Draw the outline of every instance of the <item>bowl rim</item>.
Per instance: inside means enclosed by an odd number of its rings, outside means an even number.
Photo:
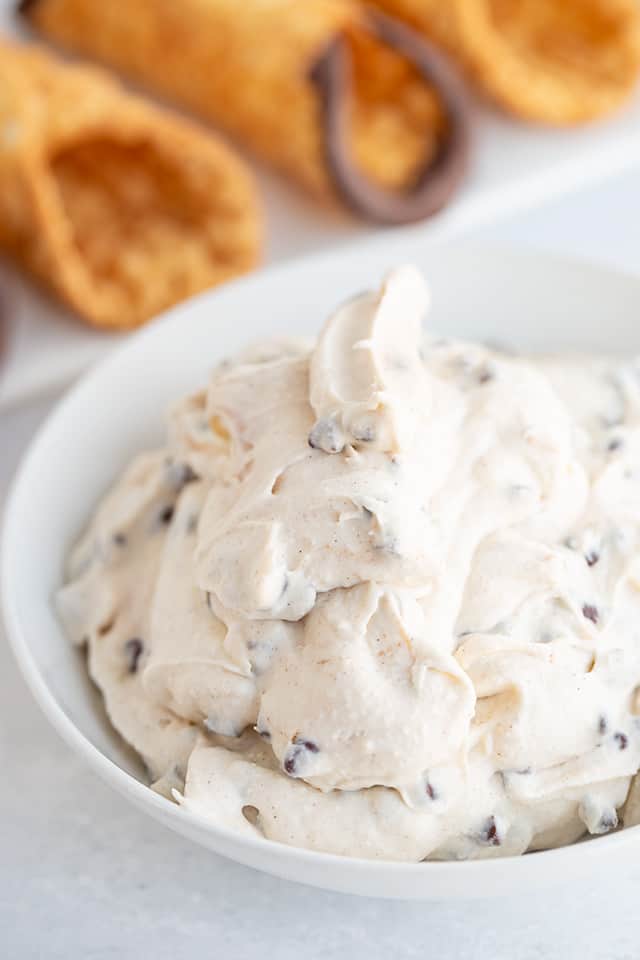
[[[11,555],[20,541],[17,518],[34,463],[49,434],[57,432],[69,417],[69,412],[95,380],[118,366],[121,357],[165,328],[179,325],[182,313],[219,295],[219,290],[208,290],[176,306],[128,338],[76,380],[54,404],[30,440],[9,487],[0,528],[0,607],[9,644],[29,691],[56,732],[101,780],[159,821],[167,823],[177,832],[191,836],[204,830],[212,839],[220,839],[221,845],[211,847],[232,860],[274,873],[269,867],[256,864],[252,854],[267,854],[293,865],[306,865],[323,869],[329,874],[350,872],[354,880],[362,876],[392,882],[395,877],[428,882],[430,886],[446,878],[448,887],[457,879],[486,884],[486,895],[490,895],[491,880],[509,871],[513,879],[532,880],[543,871],[546,879],[559,880],[580,868],[624,851],[628,857],[640,842],[640,825],[627,827],[589,841],[518,855],[469,860],[425,861],[412,862],[344,856],[290,845],[256,835],[239,834],[159,795],[112,760],[89,740],[66,714],[47,683],[23,631],[12,588]],[[640,287],[640,278],[629,272],[579,258],[553,253],[446,239],[428,247],[458,247],[526,260],[541,260],[560,266],[582,269]],[[333,259],[340,248],[317,254],[306,254],[224,285],[224,294],[241,284],[255,283],[306,263]],[[298,881],[335,889],[331,884],[311,879]],[[373,241],[359,248],[379,246],[379,237]]]

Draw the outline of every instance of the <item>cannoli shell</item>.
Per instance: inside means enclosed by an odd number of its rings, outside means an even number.
[[[128,93],[100,69],[66,65],[36,48],[0,41],[0,250],[18,262],[92,325],[113,328],[131,328],[186,297],[250,269],[259,257],[262,227],[255,189],[245,166],[228,147],[195,126]]]
[[[428,69],[437,51],[422,51],[423,70],[402,43],[389,43],[389,36],[363,4],[340,0],[146,0],[128,4],[75,0],[31,0],[25,13],[33,27],[70,49],[97,58],[225,128],[239,141],[320,196],[336,196],[378,219],[418,219],[430,211],[415,198],[401,210],[381,210],[360,191],[359,201],[341,176],[341,165],[331,162],[334,142],[326,143],[334,114],[326,104],[327,75],[322,65],[341,75],[341,84],[333,83],[333,104],[341,118],[332,130],[350,167],[379,191],[417,192],[426,182],[432,169],[447,167],[446,189],[440,187],[437,207],[446,201],[462,178],[467,139],[462,87],[449,79],[446,66]]]
[[[640,66],[640,4],[635,0],[446,0],[371,0],[377,7],[409,24],[446,49],[465,68],[474,82],[486,95],[511,112],[526,119],[560,125],[569,125],[601,117],[615,110],[628,96],[635,84]]]

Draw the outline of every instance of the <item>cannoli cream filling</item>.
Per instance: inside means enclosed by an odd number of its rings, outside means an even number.
[[[390,273],[379,292],[350,299],[328,319],[315,345],[275,341],[218,366],[206,388],[187,397],[170,414],[165,447],[138,456],[100,504],[87,530],[73,550],[57,605],[70,639],[87,646],[91,676],[102,690],[112,723],[144,759],[155,787],[218,825],[308,848],[364,857],[410,860],[496,856],[555,846],[616,828],[640,758],[637,687],[640,683],[640,420],[640,365],[634,360],[565,357],[523,358],[471,343],[424,337],[420,326],[429,298],[418,271],[404,266]]]

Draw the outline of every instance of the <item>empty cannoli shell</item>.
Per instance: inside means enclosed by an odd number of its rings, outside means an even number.
[[[133,327],[185,297],[250,269],[258,260],[261,238],[261,219],[253,183],[244,165],[227,147],[201,129],[124,91],[101,70],[64,64],[35,48],[0,41],[0,250],[17,261],[91,324],[104,327]]]
[[[502,106],[523,118],[559,125],[582,122],[608,114],[623,102],[635,84],[640,66],[640,4],[635,0],[445,0],[371,0],[378,8],[402,20],[445,49],[464,67],[480,89]]]

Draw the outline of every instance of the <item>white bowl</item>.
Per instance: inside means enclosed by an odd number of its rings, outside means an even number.
[[[436,899],[504,894],[570,880],[589,871],[621,866],[640,855],[640,826],[560,850],[486,861],[412,864],[368,861],[315,853],[256,838],[241,837],[203,821],[152,792],[144,784],[140,766],[108,724],[99,697],[87,679],[84,661],[63,636],[52,609],[51,597],[60,582],[64,556],[98,499],[133,454],[163,437],[163,415],[168,403],[204,381],[213,363],[254,339],[280,333],[315,334],[326,314],[343,298],[377,283],[389,265],[412,259],[425,271],[433,291],[432,327],[442,334],[499,341],[525,350],[578,349],[628,352],[640,350],[640,281],[609,271],[542,255],[489,250],[457,245],[415,248],[407,239],[385,239],[368,244],[287,264],[194,299],[131,339],[75,386],[43,425],[23,461],[7,506],[2,553],[2,591],[7,629],[18,661],[34,696],[55,728],[100,776],[144,811],[186,836],[230,858],[282,877],[338,891],[395,898]]]

